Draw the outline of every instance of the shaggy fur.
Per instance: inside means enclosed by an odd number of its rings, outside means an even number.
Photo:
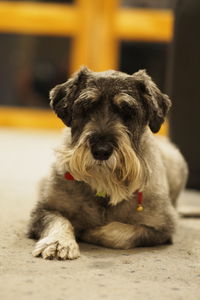
[[[126,249],[131,247],[157,245],[171,242],[175,228],[176,218],[175,206],[177,197],[184,186],[187,178],[187,166],[179,150],[166,138],[158,137],[152,134],[158,132],[172,103],[167,96],[163,95],[143,69],[131,75],[115,71],[110,71],[95,73],[84,67],[71,78],[67,82],[57,86],[50,92],[51,106],[59,117],[67,126],[62,144],[57,150],[57,158],[52,168],[51,174],[41,182],[40,197],[38,204],[32,213],[32,217],[29,226],[29,237],[38,239],[32,255],[45,258],[74,259],[80,256],[77,240],[80,240],[109,247]],[[138,191],[142,191],[144,211],[136,211]],[[68,180],[64,177],[66,172],[70,172],[75,180]],[[97,196],[103,193],[105,196]]]

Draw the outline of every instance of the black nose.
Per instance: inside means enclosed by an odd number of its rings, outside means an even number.
[[[99,160],[108,160],[111,155],[113,151],[113,149],[112,145],[106,144],[96,144],[91,147],[91,151],[94,158],[94,159]]]

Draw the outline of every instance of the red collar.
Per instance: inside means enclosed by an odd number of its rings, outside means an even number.
[[[144,210],[144,208],[142,204],[143,200],[143,192],[139,191],[135,192],[137,193],[137,204],[136,211],[140,212]],[[70,181],[71,179],[71,181],[75,180],[73,176],[72,177],[71,173],[67,172],[64,175],[64,177],[65,179]]]
[[[68,172],[67,171],[64,175],[65,179],[68,180],[75,180],[73,176]]]

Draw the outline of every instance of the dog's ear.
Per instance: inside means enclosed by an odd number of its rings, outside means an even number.
[[[162,124],[171,105],[171,102],[168,96],[160,91],[156,85],[152,80],[150,76],[148,76],[145,70],[140,70],[132,75],[135,79],[138,90],[146,109],[147,109],[148,114],[149,126],[151,130],[155,133],[159,131]]]
[[[50,105],[57,115],[64,123],[66,125],[70,127],[71,126],[72,118],[73,104],[74,102],[77,98],[80,93],[81,90],[85,87],[88,75],[89,75],[90,70],[86,67],[82,67],[79,71],[74,74],[67,82],[60,84],[54,87],[50,92]]]

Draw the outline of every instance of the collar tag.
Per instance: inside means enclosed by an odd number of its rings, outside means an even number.
[[[139,212],[143,211],[144,209],[143,204],[142,206],[143,198],[143,193],[140,191],[138,191],[137,194],[137,204],[136,211]]]
[[[105,198],[106,197],[106,193],[104,192],[97,192],[96,195],[97,197],[101,197]]]

